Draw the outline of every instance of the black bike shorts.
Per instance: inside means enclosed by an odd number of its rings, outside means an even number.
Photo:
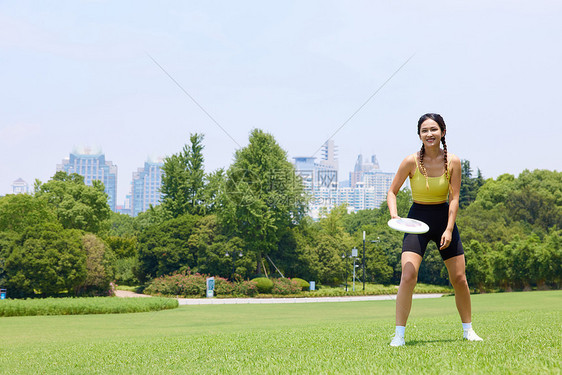
[[[412,234],[408,233],[404,234],[402,252],[414,252],[423,257],[425,253],[428,244],[430,240],[434,241],[439,249],[441,238],[447,226],[448,218],[449,204],[445,203],[433,205],[414,203],[411,207],[407,217],[419,220],[427,224],[430,228],[428,232],[423,234]],[[464,253],[457,226],[455,225],[452,234],[452,238],[449,246],[443,250],[440,250],[440,254],[443,260],[445,260]]]

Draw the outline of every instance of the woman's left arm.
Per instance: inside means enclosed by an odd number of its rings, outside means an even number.
[[[459,206],[459,202],[461,182],[461,166],[460,159],[455,155],[451,155],[450,181],[451,189],[449,193],[449,207],[447,227],[441,238],[440,250],[447,248],[450,244]]]

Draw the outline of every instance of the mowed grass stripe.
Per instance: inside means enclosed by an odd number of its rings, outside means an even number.
[[[5,373],[206,373],[251,373],[262,374],[295,373],[325,374],[351,373],[560,373],[560,358],[562,291],[494,294],[473,296],[474,323],[478,333],[486,339],[481,343],[470,343],[461,340],[460,322],[454,304],[454,296],[432,300],[415,300],[407,332],[407,347],[390,349],[388,342],[393,332],[394,301],[313,304],[185,306],[175,310],[139,314],[49,317],[0,318],[0,344],[2,348],[0,372]]]

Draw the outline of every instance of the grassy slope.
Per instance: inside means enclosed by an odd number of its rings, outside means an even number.
[[[229,305],[185,306],[174,310],[134,314],[0,318],[0,373],[219,373],[330,373],[467,373],[560,373],[562,291],[492,294],[473,296],[474,326],[485,341],[481,343],[469,343],[461,340],[460,324],[452,297],[428,300],[415,300],[407,332],[407,347],[391,349],[388,344],[393,331],[394,305],[392,301],[266,305]]]

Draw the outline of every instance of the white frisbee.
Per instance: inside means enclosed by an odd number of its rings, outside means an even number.
[[[395,219],[390,219],[388,222],[388,226],[391,228],[402,232],[416,234],[421,234],[425,233],[429,231],[429,226],[423,222],[415,219],[407,218],[399,218]]]

